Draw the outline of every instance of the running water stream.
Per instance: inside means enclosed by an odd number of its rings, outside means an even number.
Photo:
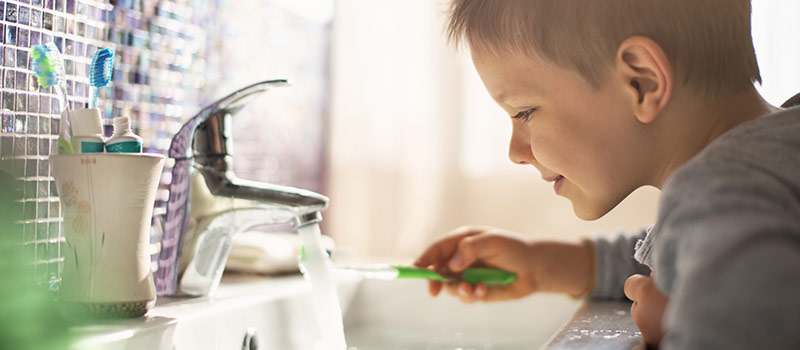
[[[321,233],[319,225],[315,223],[297,228],[304,245],[304,259],[303,263],[306,277],[311,283],[313,300],[322,337],[316,348],[328,350],[343,350],[347,349],[344,333],[341,309],[335,282],[331,273],[329,257],[323,248],[321,242]]]

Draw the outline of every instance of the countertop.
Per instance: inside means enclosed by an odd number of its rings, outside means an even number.
[[[640,331],[633,321],[630,315],[631,301],[586,301],[576,312],[570,321],[563,326],[543,348],[549,350],[606,350],[623,350],[627,349],[644,350]]]

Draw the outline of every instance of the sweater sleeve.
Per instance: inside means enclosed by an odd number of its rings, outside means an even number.
[[[600,235],[593,236],[590,240],[594,251],[594,263],[595,269],[594,288],[590,295],[590,299],[620,299],[625,298],[623,289],[626,279],[633,274],[650,274],[650,269],[646,266],[641,264],[634,259],[634,250],[637,242],[645,237],[647,229],[643,228],[632,232],[624,233],[620,232],[612,236]]]

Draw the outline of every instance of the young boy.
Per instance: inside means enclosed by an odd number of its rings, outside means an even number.
[[[657,223],[649,229],[610,239],[599,237],[578,242],[541,241],[487,227],[462,227],[431,246],[420,257],[416,265],[457,272],[473,264],[493,266],[518,273],[519,279],[507,287],[432,282],[429,287],[432,296],[444,289],[468,302],[519,298],[538,291],[562,292],[576,297],[621,298],[624,292],[633,302],[631,313],[648,345],[668,349],[800,349],[800,108],[779,109],[765,102],[752,85],[761,80],[750,35],[750,0],[454,0],[451,6],[448,35],[452,41],[468,43],[473,62],[488,92],[511,118],[513,129],[508,154],[513,163],[536,166],[545,181],[553,182],[555,193],[570,200],[577,216],[588,221],[603,216],[639,186],[651,185],[663,190]]]

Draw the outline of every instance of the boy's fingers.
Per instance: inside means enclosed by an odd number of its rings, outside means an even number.
[[[477,300],[474,290],[473,286],[466,282],[460,282],[457,287],[458,291],[458,296],[463,303],[471,303]]]
[[[626,296],[632,301],[636,301],[641,298],[643,292],[647,285],[652,283],[651,278],[640,274],[636,274],[629,277],[626,281],[624,287],[624,292]]]
[[[429,281],[428,287],[429,293],[431,296],[435,297],[439,295],[441,291],[443,286],[441,282],[433,281]]]
[[[477,234],[481,232],[475,229],[461,228],[455,231],[449,236],[435,243],[428,248],[423,253],[414,263],[415,266],[422,267],[427,267],[432,265],[445,264],[452,255],[461,240],[465,237]]]
[[[486,234],[488,235],[478,235],[465,237],[458,242],[457,248],[448,263],[448,267],[453,271],[460,271],[468,267],[478,260],[486,260],[495,256],[503,250],[500,246],[500,242],[495,235]]]

